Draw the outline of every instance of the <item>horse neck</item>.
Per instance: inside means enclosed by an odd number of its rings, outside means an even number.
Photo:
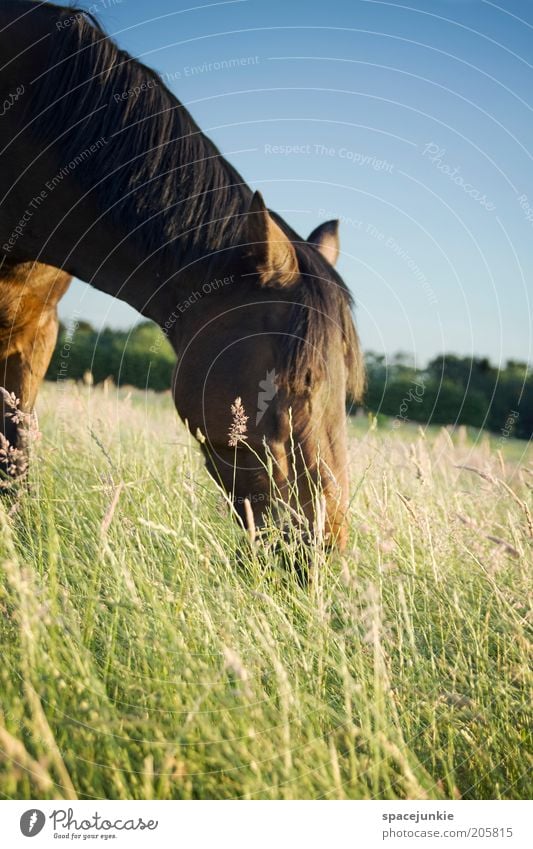
[[[131,59],[81,16],[76,14],[67,29],[57,26],[58,9],[43,5],[31,17],[35,48],[26,53],[22,70],[28,82],[21,144],[9,148],[16,173],[25,173],[17,196],[26,199],[44,191],[44,203],[32,212],[31,235],[29,226],[17,242],[25,257],[61,267],[97,288],[127,302],[159,323],[181,288],[185,293],[204,258],[223,254],[239,234],[239,220],[249,206],[251,192],[237,172],[201,132],[187,111],[153,72]],[[25,200],[18,203],[10,193],[11,222],[24,213]],[[131,97],[128,93],[134,84],[146,86],[142,93]],[[20,111],[12,110],[7,119],[20,117]],[[50,38],[38,40],[41,33]]]

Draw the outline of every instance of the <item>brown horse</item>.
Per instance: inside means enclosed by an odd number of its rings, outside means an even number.
[[[6,389],[20,397],[23,408],[31,408],[56,341],[56,305],[73,275],[128,303],[163,328],[178,355],[173,390],[177,410],[200,439],[210,472],[225,486],[243,520],[260,526],[274,505],[272,483],[263,465],[268,453],[277,492],[289,502],[295,482],[310,525],[316,521],[315,483],[324,491],[326,533],[342,541],[347,489],[345,398],[348,391],[357,400],[362,392],[364,371],[347,288],[333,268],[339,250],[336,221],[319,226],[306,241],[266,206],[203,133],[156,73],[122,52],[84,11],[25,0],[4,0],[0,9],[0,240],[0,345],[1,377]],[[3,431],[10,440],[16,439],[13,422],[8,419]],[[233,439],[227,437],[232,423],[231,407],[238,395],[242,400],[234,411]]]

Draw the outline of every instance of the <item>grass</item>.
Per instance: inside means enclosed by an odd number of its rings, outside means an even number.
[[[531,792],[530,688],[528,642],[532,525],[528,502],[533,482],[533,461],[525,443],[472,442],[464,432],[377,429],[362,418],[351,424],[351,536],[345,556],[314,551],[317,579],[305,589],[286,571],[247,551],[244,537],[204,470],[197,449],[178,422],[167,395],[70,387],[67,393],[49,383],[38,402],[43,439],[36,449],[29,488],[2,507],[1,574],[0,793],[14,798],[277,798],[527,798]]]

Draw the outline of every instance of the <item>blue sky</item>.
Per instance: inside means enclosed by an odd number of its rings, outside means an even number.
[[[86,3],[120,45],[159,71],[201,125],[254,188],[304,236],[322,220],[337,217],[342,221],[340,270],[356,297],[358,325],[364,348],[391,354],[402,349],[421,364],[440,351],[490,356],[497,364],[511,358],[532,361],[533,175],[532,131],[533,51],[533,3],[514,0],[424,0],[378,2],[374,0],[296,0],[241,0],[211,4],[197,0],[91,0]],[[95,325],[130,326],[138,316],[125,305],[76,282],[59,307],[63,320],[77,312]]]

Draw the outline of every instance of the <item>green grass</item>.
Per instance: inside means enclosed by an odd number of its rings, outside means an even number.
[[[169,396],[71,388],[66,392],[47,384],[38,405],[43,438],[36,448],[29,488],[2,506],[0,793],[15,798],[526,798],[531,792],[530,686],[527,633],[532,534],[530,508],[533,465],[526,444],[471,438],[464,432],[375,429],[364,419],[351,424],[351,536],[345,556],[313,550],[315,579],[307,589],[274,562],[253,553],[202,466],[198,451],[176,419]]]

